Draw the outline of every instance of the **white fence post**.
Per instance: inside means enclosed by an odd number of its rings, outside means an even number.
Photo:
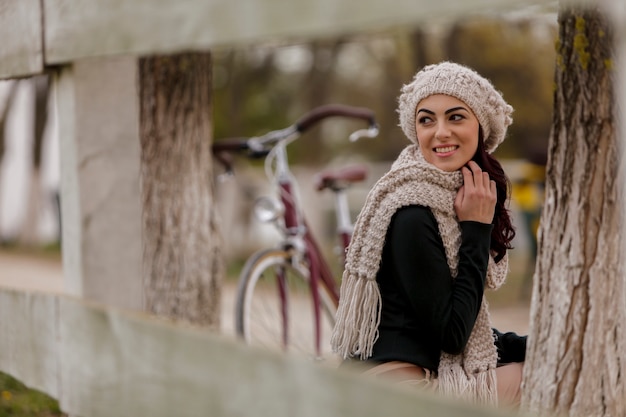
[[[139,310],[142,305],[141,260],[141,207],[139,187],[140,146],[138,132],[138,109],[136,87],[136,58],[116,58],[81,61],[62,68],[55,78],[55,88],[58,111],[61,165],[61,205],[63,229],[62,234],[65,289],[71,294],[99,301],[110,305]]]

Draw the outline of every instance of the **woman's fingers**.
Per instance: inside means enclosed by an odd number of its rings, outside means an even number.
[[[488,173],[486,172],[482,172],[482,184],[485,188],[488,193],[490,190],[490,183],[491,181]]]
[[[457,213],[462,209],[464,196],[465,186],[460,186],[462,187],[458,190],[454,203],[454,207]]]
[[[473,177],[473,181],[476,188],[482,188],[483,184],[483,174],[486,174],[481,169],[477,163],[473,161],[469,161],[468,165],[471,170]]]
[[[487,194],[491,194],[491,180],[488,173],[482,170],[478,164],[474,161],[470,161],[467,168],[463,166],[462,170],[464,178],[464,184],[471,189],[475,189],[479,192],[483,191]]]
[[[464,185],[469,189],[473,189],[475,187],[474,183],[473,174],[468,167],[465,166],[461,168],[461,169],[463,176]]]
[[[467,166],[461,168],[464,184],[459,191],[456,196],[454,204],[459,220],[472,220],[490,224],[493,218],[495,206],[497,199],[497,190],[495,181],[491,180],[488,173],[483,171],[475,161],[470,161]]]

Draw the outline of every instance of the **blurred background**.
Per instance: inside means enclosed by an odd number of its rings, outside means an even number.
[[[227,137],[250,136],[288,126],[309,110],[321,104],[338,103],[371,108],[376,113],[380,126],[380,136],[355,143],[348,142],[348,134],[361,126],[335,118],[325,121],[289,147],[290,162],[301,186],[300,193],[315,233],[323,242],[330,257],[334,256],[334,219],[331,196],[314,192],[313,177],[322,168],[364,162],[370,167],[369,180],[351,190],[350,201],[353,216],[357,214],[370,185],[378,179],[408,142],[397,125],[396,102],[401,86],[411,80],[416,71],[427,64],[450,60],[468,65],[491,80],[515,109],[507,140],[494,153],[502,163],[514,186],[511,207],[517,231],[511,258],[511,274],[502,299],[528,300],[536,250],[536,233],[542,204],[544,172],[552,112],[553,76],[557,31],[556,10],[528,8],[505,14],[476,14],[454,21],[432,18],[428,24],[298,42],[267,43],[237,48],[217,48],[213,50],[214,141]],[[60,170],[53,101],[48,78],[42,77],[0,82],[0,243],[5,250],[47,250],[59,254],[60,218],[58,208]],[[223,218],[222,228],[231,275],[235,275],[247,256],[254,250],[269,244],[276,238],[271,227],[258,225],[251,215],[254,199],[271,191],[262,172],[262,163],[237,160],[235,177],[216,183],[216,196]]]

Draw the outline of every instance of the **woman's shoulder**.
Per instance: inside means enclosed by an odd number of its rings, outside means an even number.
[[[400,230],[411,233],[421,230],[437,229],[437,222],[430,208],[420,205],[408,205],[398,209],[393,216],[392,221],[392,228],[396,230]]]
[[[426,206],[420,205],[408,205],[399,208],[395,213],[393,218],[397,221],[404,221],[402,222],[411,221],[435,221],[435,218],[430,208]]]

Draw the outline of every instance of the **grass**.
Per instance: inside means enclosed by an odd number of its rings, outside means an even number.
[[[57,401],[43,393],[30,389],[14,378],[9,375],[0,372],[0,417],[48,417],[67,416],[61,412]]]
[[[52,260],[59,260],[61,257],[61,247],[59,242],[52,243],[42,246],[29,247],[21,246],[15,242],[9,241],[0,241],[0,251],[9,254],[21,256],[28,256]]]
[[[56,400],[41,392],[36,390],[30,389],[16,379],[7,374],[0,372],[0,417],[49,417],[66,416],[66,414],[62,413]],[[7,242],[1,242],[0,249],[4,252],[22,256],[35,256],[47,259],[58,259],[60,256],[60,249],[58,243],[44,247],[26,249],[14,244]]]

